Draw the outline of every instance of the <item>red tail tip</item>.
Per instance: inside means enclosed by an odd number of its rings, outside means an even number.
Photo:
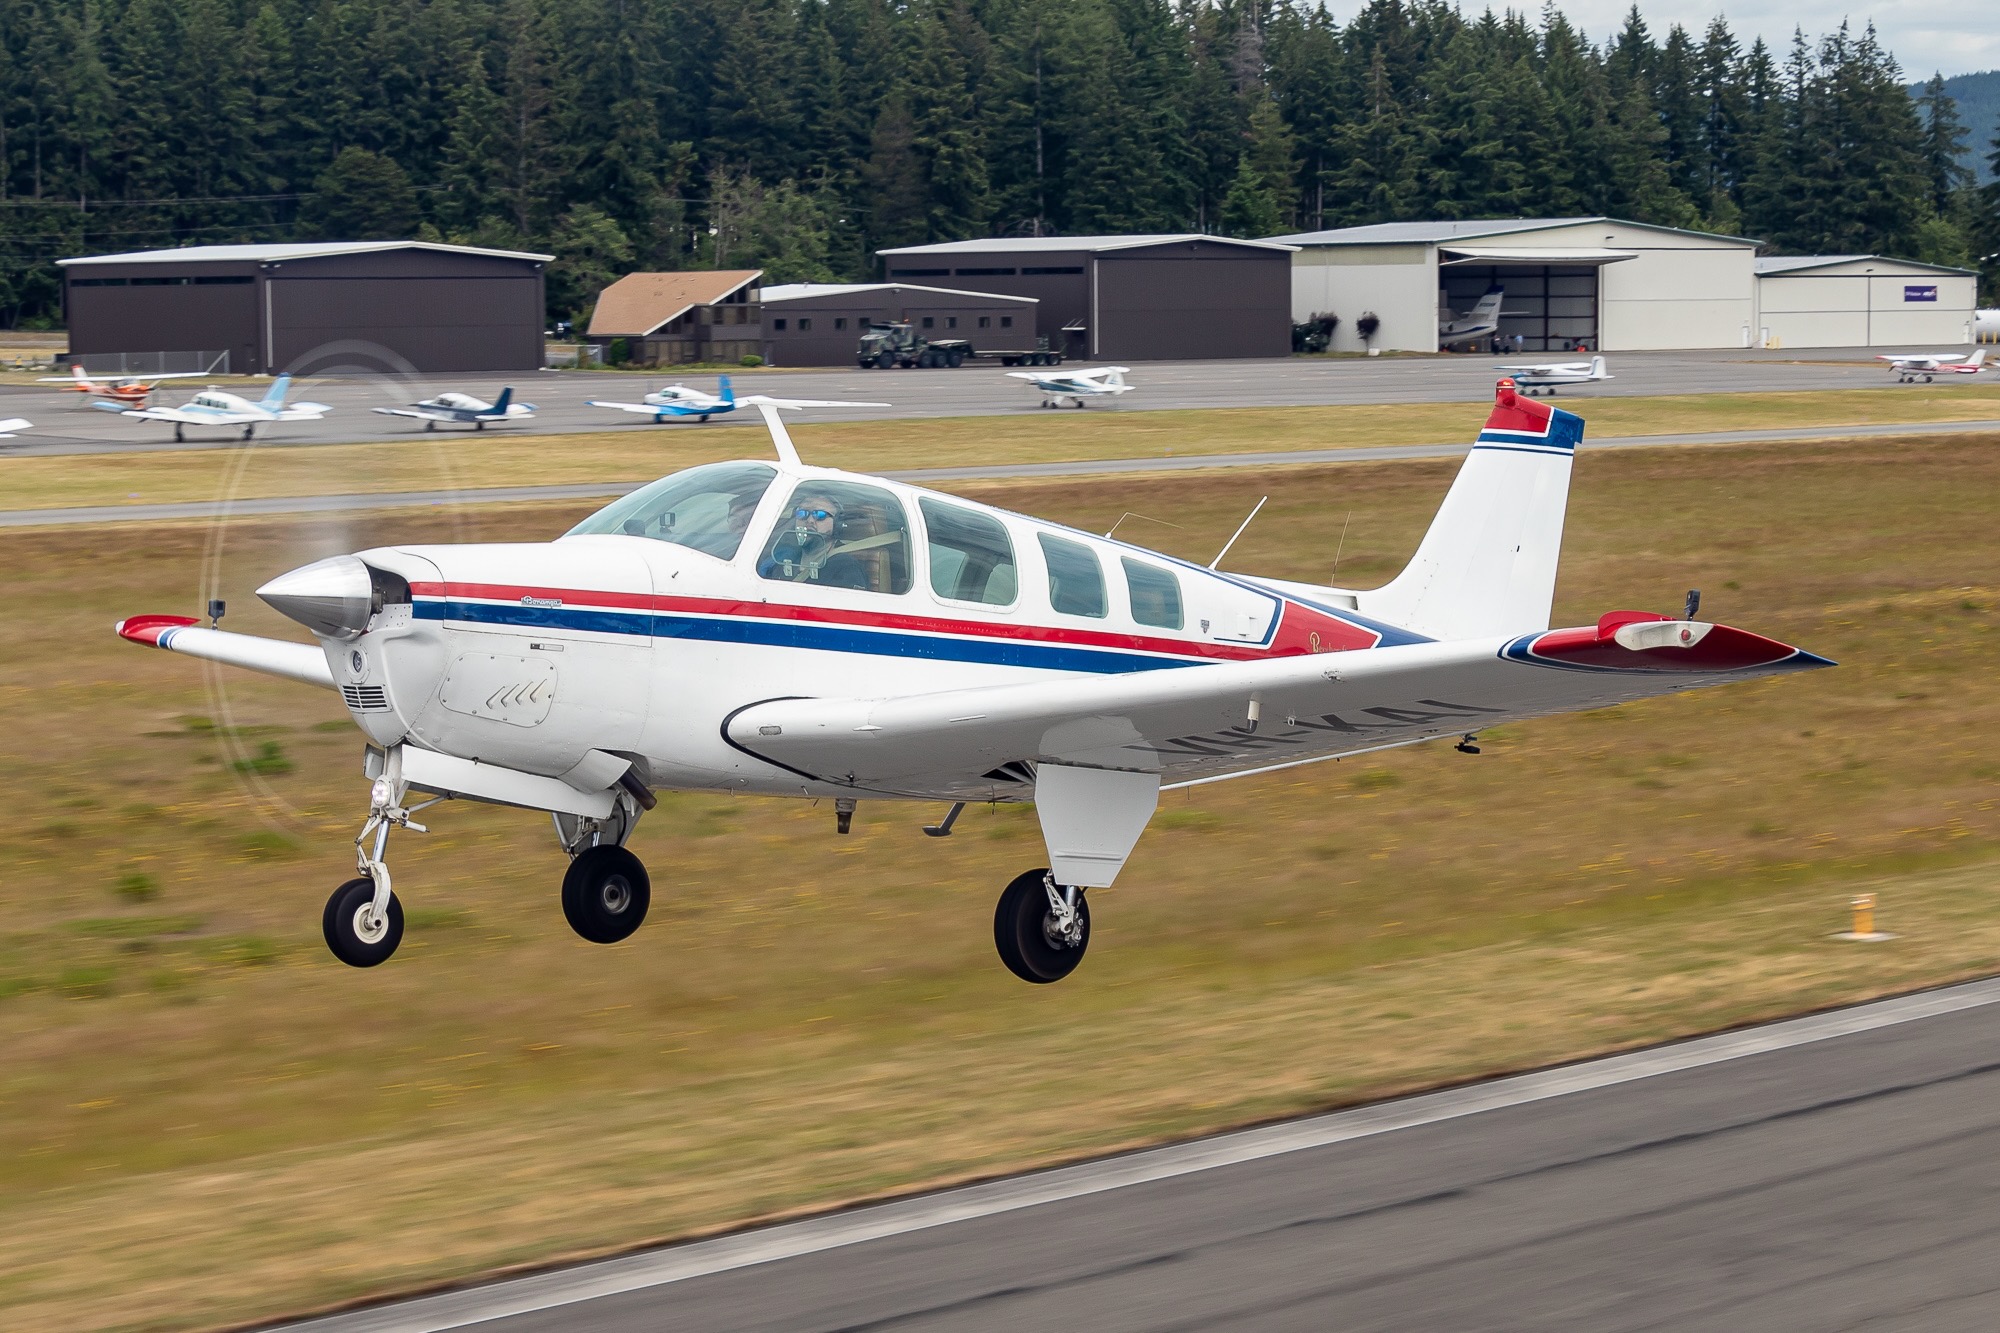
[[[1496,406],[1504,408],[1511,408],[1515,406],[1517,401],[1516,382],[1512,377],[1502,377],[1496,383]]]

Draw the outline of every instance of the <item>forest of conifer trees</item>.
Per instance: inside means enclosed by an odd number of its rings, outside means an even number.
[[[1914,101],[1872,31],[1796,37],[1785,51],[1737,40],[1727,25],[1652,33],[1635,8],[1619,33],[1594,42],[1556,10],[1468,16],[1440,0],[1376,0],[1344,26],[1304,0],[119,0],[0,0],[0,324],[41,324],[61,317],[56,257],[209,242],[422,237],[552,252],[551,313],[580,311],[608,278],[635,268],[765,267],[774,281],[871,277],[876,247],[995,234],[1209,231],[1244,236],[1401,219],[1600,214],[1755,236],[1777,253],[1882,252],[1956,265],[2000,248],[2000,184],[1975,189],[1963,149],[2000,156],[1995,126],[1964,126],[1936,84]]]

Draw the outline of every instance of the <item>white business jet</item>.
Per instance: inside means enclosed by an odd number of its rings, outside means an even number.
[[[438,424],[470,424],[480,431],[489,423],[527,420],[534,417],[536,409],[534,404],[512,402],[512,387],[505,387],[497,400],[490,402],[462,392],[448,391],[404,408],[378,407],[371,410],[380,414],[408,417],[426,421],[425,430],[435,430]]]
[[[1987,355],[1984,348],[1979,348],[1966,357],[1956,359],[1944,356],[1923,354],[1879,354],[1877,359],[1885,361],[1900,383],[1931,382],[1936,375],[1955,374],[1978,374]]]
[[[92,405],[134,419],[172,423],[176,442],[183,442],[186,426],[243,426],[242,440],[250,440],[259,424],[322,419],[331,408],[324,404],[305,402],[286,404],[285,399],[291,383],[290,375],[279,375],[264,398],[255,402],[210,386],[181,407],[128,408],[119,403],[96,403]]]
[[[890,480],[803,464],[778,415],[789,401],[755,397],[777,457],[708,464],[671,475],[617,501],[550,541],[381,547],[318,561],[272,579],[258,595],[312,634],[302,643],[224,632],[175,614],[131,617],[117,629],[127,639],[336,691],[367,740],[368,813],[356,845],[358,873],[332,892],[321,919],[327,944],[343,963],[373,967],[395,952],[405,924],[384,857],[389,833],[452,796],[553,812],[566,920],[587,941],[626,939],[647,915],[653,882],[626,842],[662,788],[830,800],[844,834],[858,800],[946,803],[950,812],[923,832],[944,837],[967,802],[1033,802],[1050,864],[1025,870],[1000,895],[993,926],[1000,958],[1023,981],[1051,983],[1075,969],[1091,938],[1089,891],[1114,884],[1165,791],[1443,738],[1472,753],[1475,733],[1504,723],[1832,664],[1786,643],[1696,618],[1698,592],[1679,616],[1615,610],[1579,627],[1549,629],[1569,482],[1583,421],[1501,383],[1494,408],[1408,568],[1380,589],[1341,589],[1217,570],[1082,531]]]
[[[1087,399],[1103,397],[1115,398],[1138,387],[1126,383],[1123,377],[1130,369],[1120,365],[1059,373],[1022,371],[1007,372],[1010,377],[1028,382],[1044,394],[1042,407],[1059,408],[1066,401],[1076,408],[1082,408]]]
[[[1441,307],[1443,316],[1439,322],[1438,341],[1441,350],[1476,342],[1497,332],[1505,289],[1497,283],[1490,286],[1471,310],[1462,316],[1454,317],[1448,310]]]
[[[1614,377],[1607,372],[1604,356],[1598,354],[1586,362],[1544,363],[1496,366],[1499,370],[1513,377],[1518,387],[1523,393],[1552,395],[1557,386],[1605,381]]]

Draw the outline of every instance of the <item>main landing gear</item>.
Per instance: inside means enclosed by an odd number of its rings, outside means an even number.
[[[1090,915],[1083,888],[1057,885],[1048,869],[1035,869],[1016,877],[1001,894],[995,911],[994,928],[996,948],[1004,964],[1020,979],[1035,984],[1047,984],[1068,976],[1082,960],[1090,938]]]
[[[553,817],[558,840],[572,859],[561,886],[561,902],[565,918],[578,937],[599,944],[619,943],[633,934],[645,920],[650,904],[650,878],[641,860],[624,846],[642,810],[629,789],[620,787],[611,814],[603,819],[557,813]]]

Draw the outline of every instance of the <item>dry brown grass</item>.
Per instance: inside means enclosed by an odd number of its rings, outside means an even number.
[[[286,1310],[1305,1110],[1994,970],[2000,942],[1989,896],[2000,839],[1987,737],[2000,721],[2000,546],[1990,538],[2000,441],[1935,440],[1608,454],[1580,459],[1557,620],[1574,623],[1620,605],[1667,608],[1701,585],[1711,612],[1840,658],[1841,669],[1499,731],[1480,758],[1416,751],[1172,794],[1119,886],[1097,905],[1097,950],[1061,987],[1022,987],[992,959],[988,918],[999,885],[1042,855],[1031,811],[972,810],[947,844],[921,838],[917,808],[863,805],[854,838],[834,839],[827,809],[707,796],[668,797],[635,839],[656,873],[655,920],[610,951],[575,942],[553,901],[560,859],[543,822],[519,812],[456,806],[397,850],[412,931],[392,965],[357,974],[325,957],[315,926],[363,801],[357,742],[330,697],[271,681],[231,679],[225,702],[251,758],[273,743],[261,800],[232,770],[199,665],[112,640],[118,615],[192,606],[205,533],[193,526],[0,536],[12,589],[10,650],[0,665],[0,761],[11,775],[0,900],[0,1301],[9,1328],[182,1328]],[[1231,567],[1322,579],[1349,511],[1342,577],[1383,576],[1412,548],[1452,469],[1424,463],[964,489],[1100,530],[1127,508],[1173,520],[1144,538],[1205,560],[1260,493],[1276,492]],[[326,551],[395,540],[558,531],[576,511],[536,505],[505,512],[234,525],[223,562],[237,628],[278,632],[247,591],[265,575]],[[1849,891],[1880,891],[1889,946],[1835,944]]]
[[[648,425],[598,433],[546,436],[441,434],[354,445],[198,450],[119,455],[0,458],[0,509],[178,502],[260,497],[646,480],[692,464],[767,452],[761,432]],[[817,464],[861,470],[1244,453],[1438,443],[1469,439],[1483,414],[1475,403],[1427,404],[1161,412],[1024,413],[1020,416],[803,424],[793,430],[806,457]],[[1907,389],[1580,400],[1567,404],[1588,415],[1591,434],[1601,437],[1765,428],[1838,427],[2000,418],[2000,385],[1941,385]]]

